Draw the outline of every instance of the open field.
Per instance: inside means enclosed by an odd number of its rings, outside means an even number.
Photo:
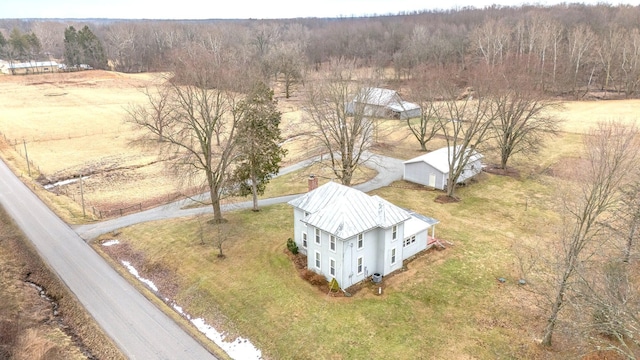
[[[249,338],[269,358],[417,358],[462,359],[523,358],[560,359],[577,357],[580,350],[569,344],[569,337],[560,330],[555,348],[548,352],[535,345],[544,325],[544,314],[532,304],[530,293],[515,283],[520,277],[513,250],[519,243],[552,240],[551,225],[558,220],[553,208],[556,182],[561,181],[564,165],[580,155],[582,133],[599,120],[635,121],[640,100],[568,102],[558,115],[566,119],[561,136],[551,139],[541,154],[525,159],[515,158],[512,164],[520,173],[519,179],[485,174],[480,181],[457,191],[462,202],[444,205],[433,202],[438,193],[400,182],[374,192],[396,204],[436,218],[442,223],[437,226],[437,236],[455,244],[444,251],[431,251],[408,264],[405,271],[384,280],[385,294],[377,296],[366,286],[350,298],[328,297],[299,278],[285,252],[285,240],[292,235],[292,211],[287,205],[268,207],[257,213],[246,211],[225,214],[234,231],[224,246],[226,259],[216,258],[217,250],[212,244],[214,231],[203,231],[203,219],[180,219],[134,226],[117,235],[122,244],[104,251],[117,258],[132,261],[143,277],[153,280],[163,295],[173,298],[193,316],[199,316],[227,332]],[[23,137],[26,141],[30,160],[45,176],[65,178],[93,169],[101,170],[84,182],[88,204],[105,207],[168,197],[179,190],[154,153],[127,145],[136,134],[122,122],[126,104],[145,100],[137,89],[153,79],[152,75],[127,75],[98,71],[33,77],[0,77],[0,103],[8,109],[0,115],[0,131],[13,144],[0,147],[18,173],[27,174],[26,163],[20,156]],[[382,121],[376,151],[405,160],[420,154],[417,142],[408,136],[400,121]],[[306,187],[306,172],[297,172],[275,180],[267,196],[302,192]],[[285,137],[291,136],[300,120],[299,99],[280,100]],[[81,222],[77,204],[64,197],[50,194],[47,201],[58,211],[67,208],[65,221]],[[288,164],[315,154],[301,137],[286,142]],[[78,196],[80,187],[73,183],[67,191]],[[508,279],[504,285],[496,281],[499,276]],[[443,145],[435,140],[430,149]],[[365,171],[362,178],[372,175]]]
[[[6,140],[4,158],[25,158],[25,149],[32,166],[28,169],[26,161],[16,160],[14,166],[19,173],[27,175],[30,169],[33,179],[57,181],[89,175],[83,183],[84,199],[90,214],[93,209],[103,210],[142,206],[148,206],[173,200],[182,193],[190,194],[195,190],[189,186],[179,186],[177,180],[166,171],[163,162],[158,162],[158,150],[135,147],[130,144],[138,135],[125,121],[127,107],[131,104],[143,103],[147,100],[140,90],[158,80],[158,74],[125,74],[101,71],[47,74],[35,76],[0,76],[0,105],[3,109],[0,118],[0,140]],[[307,148],[304,139],[290,138],[296,128],[289,125],[300,120],[296,100],[292,99],[288,104],[282,104],[284,135],[288,140],[285,146],[291,153],[285,160],[285,164],[295,162],[312,156],[315,150]],[[55,189],[56,193],[65,194],[80,204],[80,188],[78,182]],[[64,219],[71,222],[81,222],[76,213]]]
[[[141,91],[144,87],[159,81],[160,74],[125,74],[102,71],[86,72],[46,74],[35,76],[0,76],[0,106],[4,109],[0,116],[0,139],[8,142],[3,151],[5,159],[15,159],[12,165],[18,173],[27,175],[30,169],[32,179],[57,181],[89,175],[83,182],[84,199],[89,217],[112,210],[134,211],[175,199],[183,194],[193,194],[194,187],[180,185],[166,170],[163,162],[158,161],[157,150],[134,147],[130,142],[139,135],[124,121],[129,104],[143,103],[147,100]],[[636,120],[634,109],[640,106],[640,100],[568,102],[558,116],[567,119],[563,130],[570,132],[581,132],[600,119]],[[289,151],[283,165],[290,164],[317,154],[318,149],[310,148],[306,136],[296,136],[303,132],[301,124],[300,95],[295,93],[291,99],[279,98],[279,107],[283,114],[282,126],[283,137],[287,139],[284,145]],[[416,143],[409,135],[402,121],[380,120],[381,125],[375,140],[378,144],[375,151],[407,160],[421,154]],[[66,206],[77,208],[81,201],[81,188],[77,182],[53,189],[56,193],[64,195],[50,203],[71,203]],[[77,210],[56,209],[67,221],[74,223],[86,221]],[[435,148],[443,144],[436,139],[429,148]],[[25,158],[25,148],[32,166],[28,168]]]

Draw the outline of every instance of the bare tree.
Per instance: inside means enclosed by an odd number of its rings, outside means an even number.
[[[447,196],[454,198],[456,185],[472,157],[476,156],[475,152],[477,148],[487,140],[493,120],[490,108],[490,102],[482,90],[476,88],[471,92],[460,98],[460,91],[456,85],[447,81],[440,81],[440,88],[445,100],[431,103],[431,111],[437,119],[439,130],[444,137],[448,151],[448,165],[449,171],[446,188]]]
[[[434,138],[440,129],[440,123],[437,118],[437,114],[435,108],[432,104],[437,99],[427,84],[431,83],[431,79],[427,76],[428,70],[420,74],[418,81],[414,82],[414,85],[410,92],[413,98],[421,108],[421,113],[419,118],[410,118],[406,119],[406,123],[411,133],[419,143],[422,151],[427,151],[426,145],[430,140]]]
[[[587,57],[595,39],[595,35],[591,29],[585,24],[578,24],[569,34],[569,47],[570,59],[572,66],[572,90],[578,98],[578,79],[581,67],[587,62]]]
[[[316,83],[308,85],[308,90],[304,106],[306,115],[314,128],[313,135],[319,142],[324,151],[328,152],[331,168],[336,177],[342,184],[350,186],[353,175],[358,166],[367,160],[366,155],[372,144],[372,138],[374,134],[375,122],[368,117],[366,104],[374,96],[372,87],[356,81],[356,69],[354,61],[332,60],[330,73]]]
[[[574,306],[579,307],[578,320],[581,329],[589,341],[597,348],[616,352],[628,359],[637,359],[640,348],[640,305],[640,283],[637,271],[630,264],[614,260],[604,261],[604,262],[580,279],[577,288],[579,295]]]
[[[174,103],[172,88],[164,84],[158,84],[152,87],[147,87],[142,90],[148,101],[143,105],[139,104],[132,104],[126,109],[127,113],[127,117],[126,121],[132,123],[138,127],[147,128],[152,127],[149,132],[155,134],[157,142],[163,142],[165,129],[170,126],[174,118],[174,110],[172,107]]]
[[[617,224],[618,225],[615,229],[618,237],[622,240],[622,261],[628,263],[631,259],[632,250],[637,243],[638,238],[640,235],[640,182],[636,181],[626,185],[621,191],[620,203],[616,212]]]
[[[578,189],[564,194],[564,225],[558,241],[561,245],[560,258],[556,271],[551,306],[542,341],[543,345],[550,346],[560,311],[565,305],[567,296],[573,289],[572,284],[578,270],[593,253],[593,248],[602,233],[607,214],[617,203],[619,191],[636,159],[638,151],[634,144],[637,134],[637,129],[617,122],[601,123],[585,137],[585,153],[586,161],[578,179]]]
[[[162,136],[165,141],[161,144],[178,174],[192,182],[204,176],[211,199],[215,223],[223,221],[220,204],[229,175],[229,170],[236,157],[235,151],[236,143],[234,139],[237,121],[241,115],[237,110],[236,101],[237,92],[232,89],[228,80],[234,78],[231,63],[221,61],[217,54],[212,54],[199,45],[192,45],[179,54],[173,78],[166,85],[172,102],[165,110],[171,112],[171,122],[158,125],[154,117],[140,118],[138,125],[158,137]]]
[[[543,145],[546,138],[558,134],[560,120],[549,112],[561,106],[560,102],[548,99],[542,94],[530,89],[526,83],[510,80],[518,76],[513,74],[504,75],[505,81],[495,88],[494,92],[489,99],[493,121],[490,130],[500,153],[500,167],[506,170],[509,159],[515,154],[536,154]]]

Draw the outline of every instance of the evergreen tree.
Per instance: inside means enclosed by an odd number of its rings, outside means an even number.
[[[260,81],[255,86],[240,106],[243,116],[238,128],[237,138],[240,161],[234,172],[234,179],[239,185],[239,192],[241,196],[253,195],[253,210],[258,212],[257,196],[263,194],[270,179],[279,172],[281,159],[286,155],[286,150],[281,148],[279,144],[282,140],[279,126],[281,119],[281,114],[276,106],[277,102],[273,98],[273,91]]]
[[[102,69],[106,68],[107,64],[107,58],[103,46],[101,42],[86,25],[78,32],[78,38],[83,57],[83,62],[93,67],[93,68]]]
[[[76,31],[75,27],[71,26],[65,30],[65,37],[64,41],[65,49],[65,61],[68,66],[77,66],[81,64],[88,64],[94,68],[103,69],[107,67],[107,58],[102,43],[86,25],[80,31]]]
[[[65,63],[69,66],[75,66],[81,64],[81,53],[80,46],[78,38],[78,34],[76,30],[72,25],[65,30],[64,35],[64,55]]]

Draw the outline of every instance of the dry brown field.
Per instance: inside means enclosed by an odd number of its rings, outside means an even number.
[[[84,72],[47,74],[30,76],[0,76],[0,138],[10,145],[4,147],[4,159],[15,159],[13,165],[17,172],[26,176],[30,169],[32,178],[40,182],[65,180],[83,175],[88,177],[83,183],[84,198],[89,218],[95,208],[96,213],[110,209],[148,207],[172,200],[195,191],[192,187],[181,185],[166,170],[163,162],[159,162],[157,149],[145,149],[131,145],[133,141],[139,134],[126,121],[126,108],[132,104],[142,104],[147,100],[141,90],[160,79],[160,74],[126,74],[103,71],[88,71]],[[299,118],[296,99],[281,104],[283,115],[283,134],[287,139],[298,127],[290,125]],[[290,150],[284,165],[312,156],[302,139],[292,138],[284,146]],[[77,203],[81,202],[79,182],[52,191],[68,196]],[[75,222],[80,220],[71,218],[77,215],[77,209],[64,220]],[[25,160],[25,151],[31,164],[29,169]]]
[[[6,140],[3,157],[12,161],[17,172],[26,176],[30,170],[32,179],[42,182],[63,180],[84,175],[90,175],[83,183],[84,198],[88,216],[115,209],[135,210],[156,205],[196,191],[193,187],[181,185],[165,169],[164,163],[158,161],[158,149],[144,149],[130,144],[139,134],[126,121],[126,108],[132,104],[140,104],[146,101],[141,89],[160,80],[160,74],[126,74],[103,71],[47,74],[30,76],[0,76],[0,140]],[[636,121],[640,100],[612,100],[608,101],[566,102],[563,110],[556,115],[566,120],[562,130],[571,133],[582,133],[596,122],[602,120]],[[304,124],[300,110],[300,94],[295,91],[291,99],[285,99],[277,88],[276,93],[283,116],[282,121],[283,137],[287,140],[283,146],[290,151],[284,161],[285,166],[317,154],[317,149],[308,148],[308,138],[296,135],[304,132]],[[420,154],[417,144],[408,133],[403,122],[383,119],[381,129],[376,136],[376,151],[407,160]],[[79,182],[55,189],[55,193],[68,196],[72,201],[66,201],[66,197],[54,198],[54,203],[67,203],[73,210],[57,212],[69,214],[64,219],[71,222],[81,222],[77,207],[81,200]],[[431,144],[431,148],[443,145],[437,140]],[[25,151],[32,165],[28,168],[25,158]]]

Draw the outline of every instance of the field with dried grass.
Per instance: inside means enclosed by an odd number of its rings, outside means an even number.
[[[50,359],[67,359],[71,360],[92,358],[119,359],[124,358],[62,283],[39,258],[2,208],[0,208],[0,359],[20,359],[41,360]]]
[[[159,161],[158,150],[133,146],[132,142],[140,134],[125,122],[127,107],[133,104],[143,104],[146,100],[143,89],[160,81],[160,74],[125,74],[103,71],[88,71],[84,72],[47,74],[33,76],[0,76],[0,130],[4,158],[11,162],[16,172],[37,180],[41,184],[86,176],[82,189],[89,219],[114,210],[134,211],[174,200],[182,195],[192,195],[195,190],[192,186],[183,186],[167,171],[163,161]],[[283,131],[289,153],[283,164],[290,164],[312,156],[316,150],[309,148],[304,140],[294,136],[300,117],[296,98],[281,104]],[[55,188],[51,192],[70,198],[78,205],[82,200],[79,181]],[[74,223],[85,221],[80,213],[57,209],[66,221]],[[28,157],[30,165],[24,160]]]
[[[406,271],[385,280],[385,294],[377,297],[367,286],[350,298],[330,298],[299,278],[285,252],[285,240],[292,235],[291,210],[285,205],[267,207],[260,212],[242,211],[226,214],[235,234],[225,245],[226,258],[220,260],[210,238],[202,244],[202,219],[180,219],[125,228],[118,238],[131,253],[123,252],[113,256],[135,256],[142,275],[162,286],[191,314],[202,317],[229,333],[248,337],[270,358],[488,358],[530,358],[561,359],[577,357],[580,353],[561,325],[556,347],[550,352],[535,345],[544,324],[544,313],[534,305],[529,293],[515,282],[521,276],[515,262],[514,245],[552,239],[552,225],[558,220],[553,208],[555,183],[563,180],[563,170],[580,155],[582,134],[595,122],[605,120],[635,121],[639,100],[568,102],[557,115],[565,120],[560,136],[549,139],[546,149],[536,156],[512,160],[520,175],[516,178],[484,174],[480,181],[458,191],[461,203],[437,204],[433,200],[439,194],[401,182],[374,192],[394,203],[439,219],[438,235],[455,245],[443,251],[427,253],[406,266]],[[81,74],[53,74],[49,77],[0,77],[0,105],[8,110],[0,115],[0,131],[9,140],[1,145],[3,157],[9,160],[17,173],[27,174],[23,138],[36,173],[32,175],[63,178],[98,169],[85,183],[88,203],[104,207],[166,197],[176,192],[175,181],[165,173],[154,152],[128,146],[135,133],[123,122],[125,105],[144,100],[138,89],[154,79],[152,75],[127,75],[98,71]],[[407,133],[401,121],[381,120],[375,151],[406,160],[420,154],[417,143]],[[300,99],[295,97],[279,101],[283,116],[283,128],[289,151],[286,164],[314,155],[302,137],[290,137],[300,131]],[[304,174],[295,173],[274,182],[270,195],[301,192],[304,188]],[[45,196],[51,206],[65,213],[67,221],[81,221],[77,203],[51,194]],[[69,186],[69,193],[79,194],[78,184]],[[432,150],[443,144],[439,139],[428,145]],[[503,284],[495,280],[500,276],[509,280]],[[493,155],[486,153],[488,162],[494,161]]]

